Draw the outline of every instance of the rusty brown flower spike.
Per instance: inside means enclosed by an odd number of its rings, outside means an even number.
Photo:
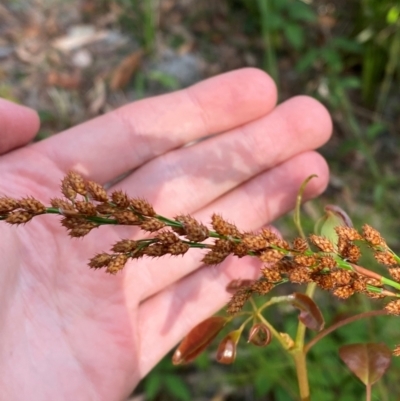
[[[258,232],[245,232],[218,214],[212,214],[210,228],[189,215],[178,215],[171,219],[158,215],[151,204],[145,199],[131,197],[123,190],[116,190],[108,194],[105,188],[98,183],[88,180],[76,172],[70,172],[61,180],[61,192],[63,197],[51,199],[49,207],[33,197],[14,198],[5,196],[0,198],[0,220],[16,225],[24,224],[38,216],[48,214],[57,214],[61,216],[61,223],[72,237],[84,237],[94,229],[104,225],[132,225],[146,233],[145,238],[137,240],[122,239],[111,246],[111,250],[93,256],[88,267],[104,270],[113,275],[122,271],[129,260],[146,257],[157,258],[165,255],[182,256],[192,248],[200,248],[204,255],[202,260],[205,265],[217,265],[230,256],[242,257],[249,256],[258,258],[262,264],[257,280],[239,280],[228,289],[233,294],[226,311],[232,315],[238,314],[253,295],[265,295],[275,287],[287,283],[313,283],[343,300],[358,292],[372,298],[393,296],[400,297],[400,272],[399,257],[393,253],[380,233],[369,225],[363,225],[361,233],[348,225],[340,225],[334,228],[335,237],[312,234],[306,239],[296,238],[290,244],[267,227]],[[357,265],[361,255],[360,243],[366,244],[371,248],[377,262],[387,267],[390,278],[383,278],[379,274]],[[389,302],[385,308],[388,313],[400,315],[400,300]],[[385,291],[386,284],[398,292]]]

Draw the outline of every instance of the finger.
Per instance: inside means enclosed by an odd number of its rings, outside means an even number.
[[[22,106],[0,98],[0,154],[3,154],[11,150],[27,143],[33,139],[39,128],[40,121],[36,112],[28,107]]]
[[[271,78],[259,70],[248,68],[227,73],[204,81],[184,90],[136,102],[66,131],[37,145],[38,149],[46,154],[64,171],[75,169],[87,174],[97,181],[106,182],[124,173],[141,165],[156,156],[183,145],[188,142],[204,136],[221,132],[249,122],[269,112],[276,103],[276,88]]]
[[[125,188],[134,188],[136,192],[150,201],[159,213],[169,213],[172,207],[184,212],[197,210],[238,185],[263,171],[267,170],[298,154],[321,146],[330,136],[332,127],[329,115],[325,108],[312,98],[301,96],[289,100],[275,108],[271,113],[238,129],[217,136],[192,146],[176,150],[151,161],[120,183]]]
[[[324,159],[318,154],[314,152],[309,152],[297,156],[269,171],[263,173],[215,201],[192,216],[208,226],[213,213],[221,214],[225,219],[234,224],[242,231],[249,231],[256,230],[269,223],[290,210],[294,207],[298,190],[303,181],[311,174],[317,174],[318,178],[311,180],[306,189],[304,197],[308,199],[319,195],[326,187],[329,176],[328,168]],[[161,268],[159,261],[155,262],[145,259],[139,265],[137,261],[133,261],[126,269],[126,285],[130,287],[127,293],[135,294],[135,300],[143,300],[149,297],[198,268],[202,265],[201,261],[205,251],[192,249],[181,258],[165,256]],[[135,285],[140,282],[140,289]]]

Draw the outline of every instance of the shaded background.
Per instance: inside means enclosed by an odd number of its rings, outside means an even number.
[[[321,151],[329,162],[332,173],[329,189],[317,200],[305,206],[305,216],[309,231],[326,203],[334,203],[344,208],[358,227],[367,222],[380,230],[394,250],[399,251],[399,206],[400,62],[400,3],[394,0],[98,0],[3,0],[0,6],[0,96],[29,106],[39,111],[42,123],[37,141],[131,101],[181,88],[216,74],[245,66],[262,68],[271,74],[278,83],[281,101],[298,94],[308,94],[322,101],[331,112],[334,122],[334,136]],[[261,351],[243,344],[234,366],[219,366],[214,363],[212,350],[188,367],[174,368],[168,358],[164,359],[139,386],[132,398],[139,400],[296,400],[297,389],[292,364],[272,345]],[[358,322],[335,333],[318,344],[310,355],[309,369],[313,400],[358,400],[364,389],[360,382],[349,374],[337,355],[337,348],[345,343],[363,341],[385,341],[391,347],[398,342],[400,323],[392,318]],[[326,294],[316,294],[328,323],[362,310],[380,307],[381,303],[373,303],[356,296],[343,303]],[[377,385],[374,394],[381,401],[400,397],[400,385],[397,375],[400,364],[396,361],[381,384]],[[268,316],[281,331],[293,333],[297,320],[293,311],[274,308]],[[291,238],[295,235],[289,216],[278,222],[280,229]],[[374,262],[366,258],[368,266]]]

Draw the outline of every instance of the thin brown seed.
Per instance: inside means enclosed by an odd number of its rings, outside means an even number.
[[[87,189],[88,192],[92,199],[99,202],[107,202],[108,200],[108,196],[106,191],[104,187],[97,183],[93,181],[87,181],[86,185]]]
[[[10,212],[18,208],[19,206],[19,202],[15,199],[8,197],[1,197],[0,200],[0,214],[2,214]]]
[[[133,198],[135,199],[131,199],[131,205],[136,211],[145,216],[154,217],[156,214],[153,208],[153,207],[147,200],[139,198]]]
[[[8,214],[5,220],[7,223],[12,224],[22,224],[27,222],[31,220],[34,215],[32,213],[25,211],[18,210]]]

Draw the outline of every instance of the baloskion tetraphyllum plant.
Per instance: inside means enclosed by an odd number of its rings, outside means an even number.
[[[187,334],[173,355],[173,364],[187,363],[193,360],[230,324],[234,327],[219,343],[216,358],[219,363],[229,364],[234,362],[239,340],[243,335],[252,346],[265,347],[272,341],[278,341],[284,351],[293,358],[296,370],[301,401],[310,399],[306,358],[309,351],[319,340],[338,328],[363,318],[384,314],[400,315],[400,258],[390,248],[379,232],[368,225],[364,225],[361,231],[355,229],[346,213],[336,206],[326,206],[324,215],[316,226],[316,232],[305,237],[300,222],[300,209],[302,194],[311,176],[304,183],[300,189],[295,212],[295,224],[300,235],[289,243],[270,229],[263,229],[259,232],[244,232],[218,214],[211,215],[211,229],[189,215],[180,215],[170,218],[159,215],[145,199],[132,198],[122,191],[115,191],[109,194],[100,184],[87,180],[76,172],[71,172],[62,180],[61,191],[64,197],[50,199],[50,206],[46,206],[33,197],[19,199],[0,197],[0,220],[16,225],[26,223],[35,217],[46,214],[62,215],[61,223],[72,237],[82,237],[102,225],[124,225],[137,226],[148,234],[140,240],[122,239],[113,245],[110,252],[97,254],[88,262],[90,269],[104,269],[106,273],[115,275],[123,269],[129,259],[170,255],[183,255],[192,248],[199,248],[206,252],[201,262],[207,265],[218,265],[229,255],[258,258],[264,264],[256,280],[235,280],[228,285],[227,290],[233,294],[227,306],[225,316],[213,316],[200,323]],[[400,344],[391,352],[385,344],[368,343],[344,345],[339,351],[340,357],[348,367],[366,386],[366,399],[371,400],[371,387],[388,369],[392,355],[400,356]],[[330,292],[339,299],[346,299],[358,292],[370,298],[390,298],[384,309],[365,312],[334,323],[330,328],[324,328],[324,319],[318,305],[312,300],[316,287]],[[265,317],[263,311],[279,303],[288,303],[299,310],[297,332],[294,340],[286,333],[279,333]],[[368,246],[378,263],[387,267],[387,275],[383,275],[357,264],[362,252],[360,247],[363,243]],[[305,293],[292,293],[287,295],[268,297],[270,290],[287,283],[308,284]],[[306,329],[318,332],[309,342],[305,342]],[[255,296],[265,297],[265,302],[261,306],[253,300]],[[249,304],[250,308],[243,310],[244,304]]]

